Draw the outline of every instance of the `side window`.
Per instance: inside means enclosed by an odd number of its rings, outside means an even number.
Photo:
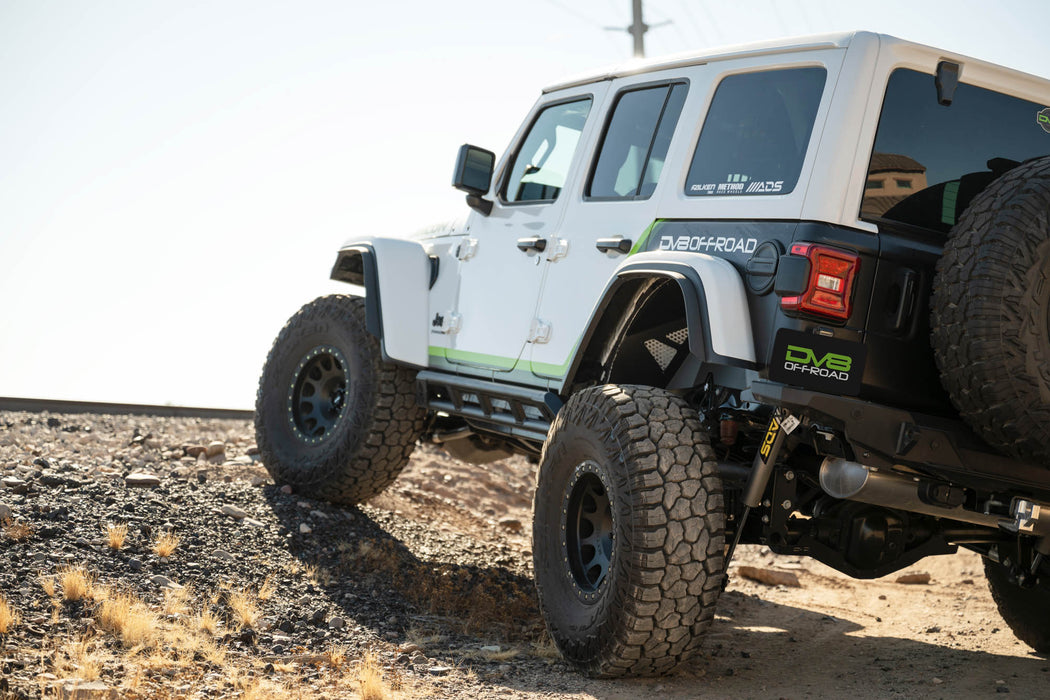
[[[790,193],[796,185],[809,142],[826,79],[826,70],[822,67],[805,67],[732,75],[723,78],[715,91],[686,180],[686,195],[757,195]]]
[[[587,191],[588,197],[625,199],[649,197],[655,189],[687,91],[686,84],[679,83],[627,91],[618,96],[601,144],[598,158]]]
[[[568,171],[591,106],[590,97],[553,105],[542,110],[536,118],[516,154],[503,188],[503,198],[508,202],[554,201],[565,183]]]
[[[1038,119],[1046,106],[964,83],[958,84],[950,107],[938,103],[934,76],[907,69],[896,69],[889,79],[867,175],[860,215],[865,219],[898,221],[946,234],[973,198],[993,180],[1027,159],[1050,154],[1050,135]]]

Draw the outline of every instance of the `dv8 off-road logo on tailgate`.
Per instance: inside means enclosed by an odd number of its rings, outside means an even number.
[[[770,378],[777,381],[827,393],[854,395],[859,393],[866,351],[864,344],[787,329],[781,329],[777,334],[769,364]]]

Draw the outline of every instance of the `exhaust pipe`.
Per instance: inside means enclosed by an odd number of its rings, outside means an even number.
[[[890,472],[873,471],[864,465],[839,458],[826,458],[820,467],[819,476],[820,485],[826,493],[837,499],[857,501],[874,505],[960,521],[998,529],[1000,524],[1013,525],[1010,521],[997,516],[965,510],[961,506],[953,507],[935,505],[923,501],[919,495],[922,482]]]

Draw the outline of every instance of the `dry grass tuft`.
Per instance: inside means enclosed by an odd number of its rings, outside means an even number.
[[[256,596],[248,590],[240,590],[236,591],[231,591],[228,598],[229,606],[233,614],[233,618],[238,628],[248,627],[252,628],[257,624],[260,612],[258,608]]]
[[[129,592],[117,592],[107,591],[96,614],[96,618],[99,628],[118,637],[126,648],[143,647],[147,646],[154,640],[158,626],[156,617],[143,602]]]
[[[191,590],[188,585],[178,589],[168,588],[164,590],[164,601],[163,610],[166,615],[184,615],[189,612],[188,603],[191,594]]]
[[[545,629],[540,639],[532,644],[533,654],[538,657],[550,660],[561,659],[561,654],[555,644]]]
[[[160,535],[153,544],[153,552],[160,557],[166,558],[171,556],[181,541],[178,535],[169,530]]]
[[[329,663],[333,668],[340,669],[346,664],[346,654],[347,650],[345,646],[339,645],[333,645],[327,652],[328,659]]]
[[[127,523],[116,524],[110,523],[106,525],[107,542],[109,547],[114,550],[120,550],[124,545],[128,530]]]
[[[491,651],[487,652],[483,652],[483,658],[490,661],[508,661],[514,659],[521,653],[519,649],[513,647],[496,652]]]
[[[332,579],[332,575],[329,569],[316,565],[305,565],[304,570],[305,576],[311,581],[319,586],[326,587],[330,585]]]
[[[63,598],[67,601],[92,600],[96,597],[95,576],[87,571],[84,567],[79,565],[61,568],[58,573],[62,591]]]
[[[274,578],[272,574],[268,574],[264,579],[257,594],[258,599],[262,601],[266,601],[270,599],[276,591],[277,587]]]
[[[378,660],[371,654],[366,654],[362,660],[358,669],[358,691],[362,700],[388,700],[391,696],[388,688],[383,678],[383,669]]]
[[[39,574],[38,580],[45,593],[51,598],[55,598],[56,594],[56,584],[54,576],[47,576],[43,574]]]
[[[12,629],[21,622],[21,618],[17,611],[13,608],[2,593],[0,593],[0,633],[5,635]]]
[[[218,616],[205,604],[193,622],[197,630],[211,635],[215,634],[218,626],[219,620]]]
[[[32,528],[28,525],[19,521],[14,521],[9,519],[2,522],[2,531],[5,537],[17,543],[25,542],[31,537],[33,532]]]
[[[68,665],[68,671],[80,679],[91,681],[99,678],[102,668],[103,654],[93,648],[94,644],[87,638],[82,638],[77,641],[67,641],[62,650]]]

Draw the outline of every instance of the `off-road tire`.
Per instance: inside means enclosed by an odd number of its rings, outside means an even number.
[[[976,197],[951,232],[938,266],[932,298],[932,343],[943,384],[963,419],[991,445],[1019,459],[1036,461],[1050,467],[1050,157],[1032,160],[1004,174]]]
[[[989,588],[1000,614],[1017,638],[1029,645],[1038,653],[1050,653],[1050,589],[1041,584],[1028,588],[1024,588],[1011,581],[1005,568],[997,562],[985,559],[984,566]]]
[[[264,365],[256,400],[255,431],[262,462],[277,484],[291,484],[299,493],[338,503],[361,503],[383,491],[403,469],[423,429],[425,411],[414,400],[414,372],[383,361],[377,339],[366,330],[364,298],[331,294],[308,303],[289,320],[276,338]],[[329,407],[331,426],[315,426],[294,410],[293,397],[306,369],[327,357],[330,361],[326,369],[332,382],[344,385],[341,412]],[[340,367],[345,364],[345,380],[340,380]]]
[[[663,675],[690,657],[713,619],[724,576],[724,508],[721,481],[716,472],[716,459],[696,412],[680,397],[651,387],[607,385],[585,389],[572,396],[556,417],[541,457],[534,503],[533,552],[540,606],[551,637],[565,658],[591,676]],[[575,505],[582,484],[600,499],[603,490],[608,503],[610,540],[605,575],[589,577],[580,565],[586,533],[578,530],[583,519],[597,518],[585,505]]]

